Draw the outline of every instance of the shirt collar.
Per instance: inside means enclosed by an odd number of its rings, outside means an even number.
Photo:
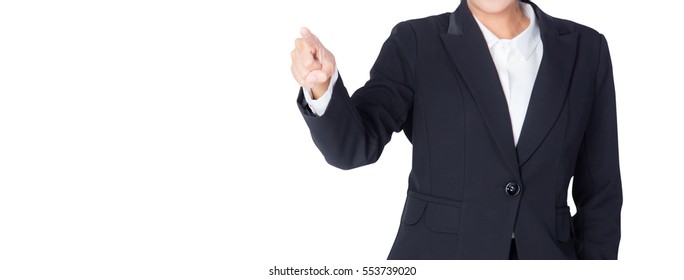
[[[526,17],[530,18],[530,24],[525,30],[512,39],[510,39],[511,43],[517,47],[526,60],[529,58],[540,41],[540,32],[535,13],[531,5],[526,3],[519,3]],[[474,17],[482,32],[489,48],[491,49],[500,39],[495,35],[475,17]]]

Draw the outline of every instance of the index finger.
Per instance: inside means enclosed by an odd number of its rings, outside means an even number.
[[[300,30],[300,33],[305,42],[308,46],[313,46],[318,44],[318,41],[315,35],[306,27],[302,27]]]

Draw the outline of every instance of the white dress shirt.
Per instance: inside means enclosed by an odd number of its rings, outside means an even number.
[[[525,16],[530,19],[530,24],[525,30],[512,39],[499,39],[476,18],[475,19],[479,26],[484,36],[497,71],[508,106],[512,127],[515,145],[517,145],[531,96],[534,84],[541,61],[543,53],[543,48],[540,35],[540,31],[537,23],[533,8],[528,3],[520,3]]]
[[[534,11],[530,4],[524,3],[519,3],[526,17],[530,18],[530,24],[525,30],[512,39],[499,39],[476,18],[475,19],[482,31],[497,71],[508,106],[513,131],[514,143],[517,144],[520,135],[535,81],[543,53],[543,48],[539,30]],[[332,89],[338,78],[338,72],[335,68],[328,90],[318,100],[313,100],[310,89],[304,89],[304,97],[313,113],[319,116],[324,114],[332,94]]]

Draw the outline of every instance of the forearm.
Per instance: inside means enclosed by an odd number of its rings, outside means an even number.
[[[330,165],[343,169],[349,169],[375,162],[379,156],[382,148],[377,145],[378,140],[376,135],[365,129],[359,113],[354,106],[340,76],[333,86],[333,92],[324,114],[318,116],[313,112],[306,109],[310,106],[306,102],[304,90],[300,90],[298,101],[301,112],[310,130],[314,142]]]

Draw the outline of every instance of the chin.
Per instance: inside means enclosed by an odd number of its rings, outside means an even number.
[[[494,14],[500,13],[504,11],[512,6],[517,4],[518,0],[467,0],[468,4],[471,8],[475,8],[485,13]]]

